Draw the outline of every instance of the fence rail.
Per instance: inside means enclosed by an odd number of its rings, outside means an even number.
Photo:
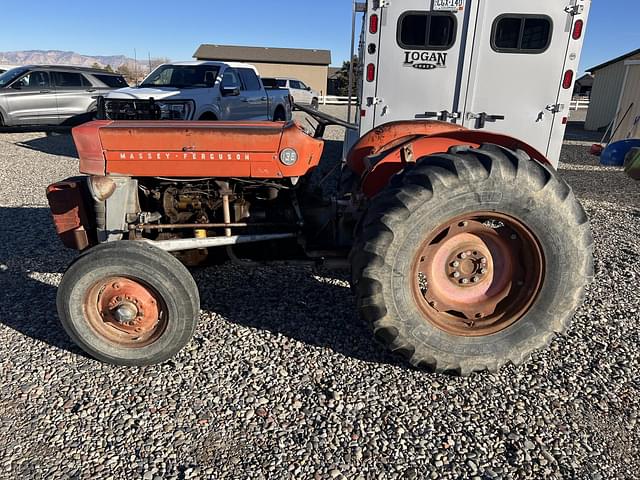
[[[572,100],[570,104],[570,110],[577,110],[588,109],[590,104],[590,100],[588,99],[579,99],[577,100]]]
[[[349,102],[349,97],[345,96],[321,96],[319,99],[319,103],[323,105],[347,105]],[[571,100],[569,109],[573,111],[579,110],[588,109],[591,101],[587,98],[585,99],[581,99]],[[352,97],[352,104],[356,105],[357,101],[357,97]]]
[[[347,105],[349,102],[349,96],[332,96],[326,95],[328,96],[320,96],[319,103],[323,105]],[[357,104],[357,97],[352,97],[352,104]]]

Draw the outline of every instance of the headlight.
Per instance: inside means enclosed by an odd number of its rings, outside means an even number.
[[[160,113],[160,120],[184,120],[188,119],[190,112],[190,103],[186,102],[179,103],[173,102],[157,102],[156,104],[159,109]]]
[[[292,166],[296,163],[298,159],[298,155],[295,149],[289,148],[285,148],[287,149],[282,150],[280,154],[280,159],[281,163],[287,166]]]
[[[112,196],[116,189],[116,184],[112,178],[105,176],[88,176],[88,186],[91,195],[96,202],[102,202]]]

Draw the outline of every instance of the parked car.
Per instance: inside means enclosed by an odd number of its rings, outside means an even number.
[[[94,117],[97,109],[97,98],[113,89],[120,88],[128,84],[122,75],[105,71],[80,67],[43,65],[30,65],[9,70],[0,76],[0,126],[79,124]]]
[[[18,66],[8,65],[0,65],[0,74],[1,74],[7,71],[17,67]]]
[[[159,65],[138,87],[125,88],[110,92],[104,99],[104,118],[118,120],[268,120],[281,121],[290,120],[292,103],[289,92],[284,89],[265,89],[255,67],[250,64],[203,61],[191,61]]]
[[[299,80],[290,78],[262,78],[265,85],[275,86],[279,88],[285,88],[289,89],[295,103],[303,105],[309,105],[312,107],[318,109],[320,94]]]

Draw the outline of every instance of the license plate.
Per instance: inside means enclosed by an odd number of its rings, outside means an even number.
[[[438,11],[457,11],[464,10],[465,0],[434,0],[433,10]]]

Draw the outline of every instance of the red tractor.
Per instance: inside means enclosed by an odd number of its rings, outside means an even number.
[[[83,252],[69,267],[60,284],[57,301],[60,320],[71,338],[90,355],[113,364],[144,365],[166,361],[190,340],[199,317],[199,291],[185,264],[199,264],[224,246],[230,259],[291,259],[349,264],[359,313],[370,324],[377,339],[416,366],[466,375],[474,371],[495,370],[509,362],[516,364],[566,330],[592,275],[592,238],[586,214],[569,187],[538,151],[517,139],[437,121],[401,121],[380,126],[360,138],[347,155],[335,194],[321,194],[312,177],[323,153],[322,135],[327,124],[350,125],[317,111],[300,107],[319,122],[314,136],[294,122],[91,122],[73,130],[83,175],[51,185],[47,194],[57,230],[65,245]]]

